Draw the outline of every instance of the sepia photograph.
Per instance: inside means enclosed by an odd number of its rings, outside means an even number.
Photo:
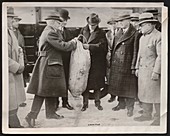
[[[164,6],[164,2],[155,3],[105,2],[11,2],[3,2],[2,7],[2,82],[3,87],[2,92],[2,133],[7,134],[69,134],[73,133],[86,134],[90,133],[99,134],[106,133],[110,134],[137,133],[167,133],[167,74],[168,52],[168,8]]]

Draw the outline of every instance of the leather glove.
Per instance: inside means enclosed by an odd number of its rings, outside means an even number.
[[[159,79],[159,74],[158,74],[154,72],[153,72],[151,76],[151,79],[155,81]]]
[[[83,44],[83,48],[85,49],[89,49],[89,44]]]

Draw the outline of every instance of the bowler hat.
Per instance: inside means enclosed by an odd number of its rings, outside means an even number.
[[[139,24],[138,22],[139,25],[143,23],[149,22],[156,23],[159,21],[155,19],[154,18],[154,17],[152,13],[142,13],[139,17]]]
[[[7,7],[7,17],[16,17],[16,15],[14,13],[14,8],[12,7]]]
[[[126,20],[131,18],[129,14],[125,15],[123,15],[118,17],[117,20],[118,21]]]
[[[118,21],[114,18],[110,18],[107,22],[107,24],[112,24]]]
[[[131,19],[129,20],[134,21],[139,21],[139,13],[133,13],[130,15]]]
[[[16,17],[13,18],[20,21],[21,20],[22,20],[20,17],[16,16]]]
[[[143,12],[144,13],[148,12],[146,13],[152,13],[154,15],[158,15],[158,9],[157,9],[153,8],[155,9],[148,9]]]
[[[60,15],[55,12],[52,13],[45,18],[45,20],[58,20],[59,22],[63,22],[63,19],[59,16]]]
[[[101,21],[101,20],[96,13],[93,13],[89,15],[86,19],[88,23],[88,24],[92,25],[96,25],[100,23]]]
[[[69,12],[65,9],[60,9],[59,12],[60,17],[64,19],[65,20],[66,20],[70,19],[69,14]]]

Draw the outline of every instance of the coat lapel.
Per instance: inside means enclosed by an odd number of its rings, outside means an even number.
[[[88,43],[92,42],[97,36],[99,33],[99,28],[97,27],[91,34],[88,40]]]
[[[115,44],[115,48],[114,49],[122,42],[128,39],[135,33],[136,29],[130,24],[130,25],[127,31],[121,36],[120,37]],[[122,35],[120,34],[124,31],[120,32],[119,31],[118,35]]]

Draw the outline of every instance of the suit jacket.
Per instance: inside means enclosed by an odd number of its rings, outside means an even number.
[[[39,56],[35,64],[35,65],[29,86],[27,92],[33,94],[44,97],[66,97],[68,92],[67,93],[65,76],[63,65],[62,52],[64,51],[66,52],[75,49],[75,45],[72,41],[66,42],[64,42],[64,39],[60,30],[57,30],[50,26],[46,26],[40,37],[39,44]]]

